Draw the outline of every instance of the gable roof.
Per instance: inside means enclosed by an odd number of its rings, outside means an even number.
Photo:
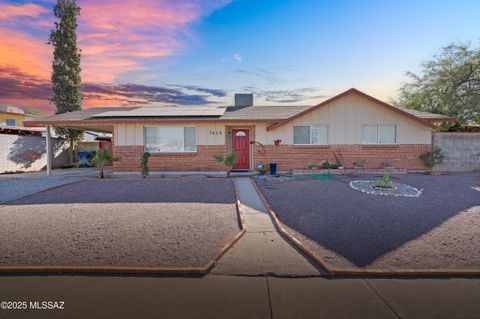
[[[275,128],[283,125],[295,119],[329,104],[341,98],[351,94],[355,94],[371,101],[379,105],[399,114],[411,119],[424,125],[429,127],[434,128],[433,121],[451,120],[451,118],[442,115],[419,111],[401,108],[392,105],[382,101],[358,90],[354,88],[352,88],[320,103],[301,112],[295,114],[286,119],[277,122],[267,127],[267,130],[271,130]]]
[[[230,107],[226,107],[226,111],[222,115],[206,116],[170,116],[158,116],[151,112],[144,113],[143,107],[98,107],[54,115],[48,117],[31,119],[24,121],[24,125],[28,127],[50,125],[66,126],[75,124],[84,125],[88,124],[103,125],[111,125],[115,123],[124,123],[143,122],[147,123],[191,121],[199,122],[206,121],[239,122],[245,122],[256,121],[274,123],[266,128],[271,130],[328,104],[342,97],[352,94],[356,94],[392,111],[402,115],[429,127],[434,127],[432,122],[439,121],[453,120],[451,118],[437,114],[401,108],[388,104],[362,92],[354,88],[352,88],[342,93],[313,106],[253,106],[240,108]],[[114,114],[120,110],[123,116],[105,117],[100,113]],[[131,111],[137,112],[136,116],[126,116]]]

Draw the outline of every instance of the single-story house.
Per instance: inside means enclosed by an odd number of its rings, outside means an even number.
[[[233,169],[254,171],[258,164],[276,162],[280,171],[303,169],[310,165],[320,165],[325,159],[334,164],[339,158],[347,169],[360,161],[368,168],[378,168],[385,162],[396,168],[414,169],[426,169],[418,156],[432,148],[432,139],[435,123],[450,120],[445,116],[395,107],[353,88],[313,106],[254,106],[252,95],[236,95],[234,106],[214,107],[185,107],[181,106],[92,108],[28,121],[25,126],[58,126],[109,133],[113,134],[113,153],[122,159],[114,164],[114,171],[140,171],[140,156],[146,151],[151,153],[149,164],[151,171],[176,171],[187,170],[214,171],[223,170],[222,166],[214,160],[213,155],[234,152],[238,155],[238,161]]]

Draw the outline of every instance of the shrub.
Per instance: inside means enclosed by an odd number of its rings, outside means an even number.
[[[380,164],[381,167],[383,168],[387,168],[391,167],[390,163],[386,162],[387,161],[382,161]]]
[[[107,147],[97,150],[99,151],[89,153],[89,158],[84,158],[77,162],[77,166],[80,166],[84,164],[92,165],[98,168],[98,177],[102,178],[106,177],[104,173],[105,165],[109,162],[115,162],[120,160],[120,158],[115,156],[110,156],[108,147]]]
[[[231,171],[233,167],[237,161],[237,157],[236,154],[232,153],[225,155],[221,154],[217,154],[213,156],[215,160],[216,161],[226,166],[227,172],[227,177],[229,177],[231,173]]]
[[[388,174],[386,174],[381,177],[375,180],[373,185],[374,187],[385,188],[393,188],[393,183],[390,179],[390,175]]]
[[[420,155],[420,158],[424,163],[427,167],[432,168],[437,165],[443,162],[444,157],[440,148],[436,147],[435,147],[430,151],[426,152]]]
[[[149,174],[148,159],[149,161],[150,153],[148,152],[144,152],[141,158],[141,173],[143,178],[146,178]]]

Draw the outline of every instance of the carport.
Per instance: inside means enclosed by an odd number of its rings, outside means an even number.
[[[113,123],[114,119],[102,119],[100,118],[96,119],[91,116],[108,111],[132,109],[135,108],[117,107],[99,107],[97,108],[93,108],[72,112],[58,114],[48,117],[29,120],[24,122],[25,127],[45,127],[46,131],[46,143],[47,165],[47,175],[51,175],[52,173],[53,150],[52,145],[52,136],[51,132],[52,128],[57,127],[80,130],[83,131],[89,131],[114,134]]]

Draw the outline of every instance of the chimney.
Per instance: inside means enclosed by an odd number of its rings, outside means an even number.
[[[253,94],[251,93],[236,93],[235,96],[234,101],[235,99],[234,107],[238,109],[239,108],[253,106]]]

